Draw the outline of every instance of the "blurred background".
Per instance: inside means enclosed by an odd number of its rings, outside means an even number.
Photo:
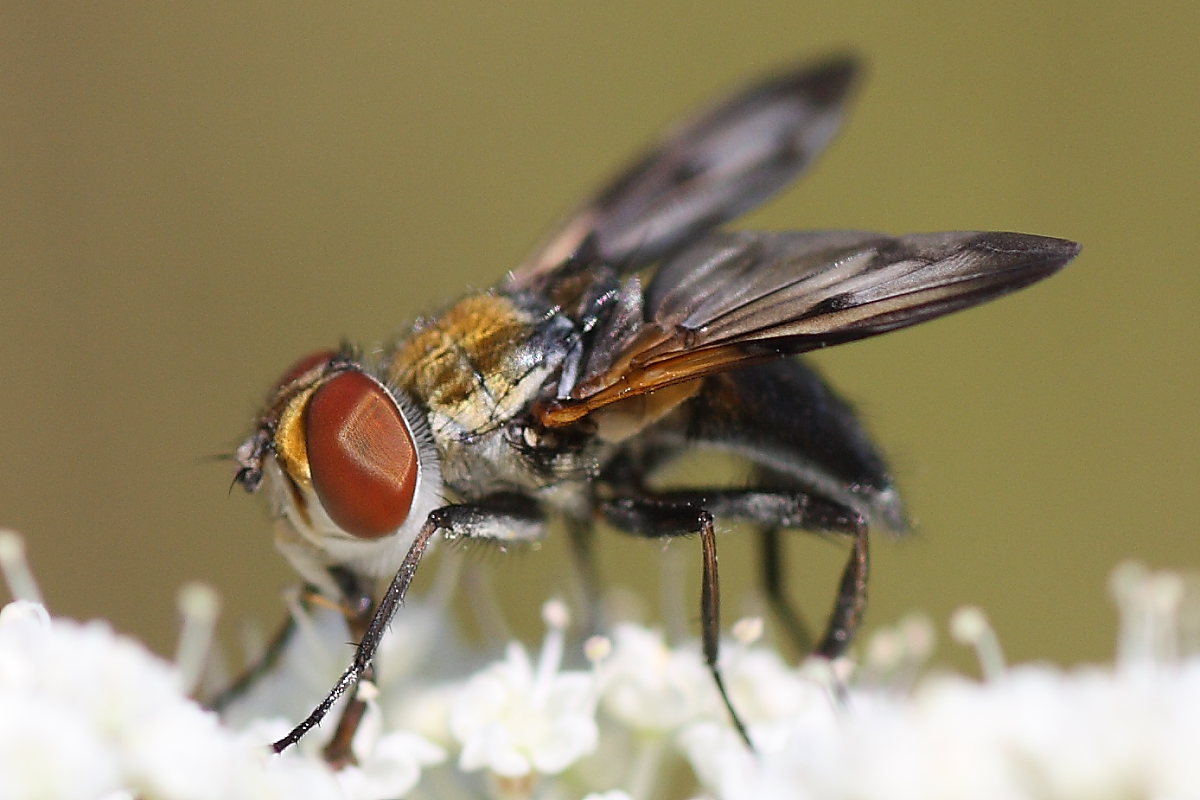
[[[964,3],[944,0],[882,14],[878,3],[714,5],[699,13],[689,4],[248,4],[4,3],[0,15],[0,525],[20,530],[52,611],[82,618],[103,616],[169,654],[177,628],[174,594],[182,582],[200,578],[222,591],[225,636],[249,619],[273,626],[293,574],[274,550],[263,504],[230,488],[231,465],[209,458],[234,449],[271,382],[298,356],[341,341],[380,342],[470,286],[488,286],[519,260],[557,218],[679,115],[778,63],[850,48],[869,63],[847,129],[806,179],[737,226],[773,228],[1008,229],[1077,239],[1084,254],[1061,274],[1025,292],[959,316],[818,354],[817,365],[854,402],[889,454],[918,529],[907,541],[876,540],[870,626],[922,609],[941,622],[956,605],[976,602],[991,613],[1010,658],[1072,662],[1109,656],[1116,623],[1104,586],[1114,564],[1133,557],[1157,567],[1195,568],[1200,551],[1195,519],[1200,471],[1196,309],[1200,307],[1199,6],[1187,1],[1157,4],[1152,14],[1118,1]],[[567,565],[557,536],[538,551],[480,559],[504,595],[503,608],[517,624],[536,625],[538,603],[562,586]],[[798,534],[791,558],[797,593],[814,619],[827,613],[842,557],[839,548]],[[602,567],[655,603],[659,546],[612,535],[603,538]],[[720,542],[730,620],[752,583],[753,541],[730,534]],[[690,577],[700,568],[697,545],[679,544]]]

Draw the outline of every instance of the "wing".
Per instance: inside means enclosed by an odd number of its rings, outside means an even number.
[[[1078,253],[1080,247],[1071,241],[1016,233],[947,232],[894,237],[870,232],[836,231],[770,233],[745,231],[715,234],[663,264],[638,300],[643,306],[639,324],[632,326],[626,310],[619,335],[601,337],[593,344],[570,385],[560,385],[557,399],[538,407],[539,419],[550,427],[569,425],[605,405],[740,366],[871,336],[928,320],[1008,293],[1054,273]]]
[[[600,263],[629,272],[667,256],[712,229],[760,204],[796,177],[823,150],[840,126],[844,102],[858,67],[852,59],[843,57],[785,72],[748,87],[680,126],[566,220],[524,264],[510,274],[506,289],[542,289],[563,279],[566,272]]]

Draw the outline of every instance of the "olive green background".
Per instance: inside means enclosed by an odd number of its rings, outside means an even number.
[[[1104,585],[1111,567],[1130,556],[1158,566],[1197,566],[1198,405],[1200,12],[1196,3],[1059,2],[967,3],[956,0],[905,7],[880,3],[664,4],[252,4],[4,3],[0,26],[0,524],[21,530],[51,609],[64,615],[104,616],[169,653],[176,629],[175,588],[197,578],[221,589],[227,634],[248,618],[272,625],[292,574],[273,550],[262,504],[229,488],[231,466],[207,457],[232,451],[270,383],[295,357],[346,339],[375,343],[469,286],[487,286],[521,258],[555,219],[679,114],[774,64],[847,48],[870,64],[847,129],[805,181],[738,225],[776,228],[1009,229],[1078,239],[1085,251],[1064,273],[1009,299],[908,331],[820,353],[815,361],[852,400],[891,456],[919,532],[903,543],[876,539],[871,625],[923,608],[941,621],[957,604],[978,603],[991,612],[1010,657],[1077,661],[1111,654],[1115,623]],[[515,621],[534,624],[539,601],[563,583],[566,561],[557,538],[540,551],[486,558]],[[792,572],[811,615],[825,614],[839,567],[839,550],[816,540],[795,547]],[[604,569],[654,600],[658,545],[605,536]],[[729,616],[740,612],[754,552],[749,536],[721,539]],[[686,542],[686,564],[698,573],[697,544]]]

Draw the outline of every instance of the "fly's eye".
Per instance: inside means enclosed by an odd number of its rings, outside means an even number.
[[[310,354],[294,363],[281,377],[276,384],[277,389],[284,387],[311,371],[328,363],[338,355],[336,351],[330,350],[322,350]]]
[[[418,454],[408,426],[394,400],[378,383],[360,372],[344,372],[333,377],[314,391],[305,411],[305,440],[313,487],[329,517],[347,532],[359,538],[374,539],[387,535],[400,526],[410,513],[418,478]]]

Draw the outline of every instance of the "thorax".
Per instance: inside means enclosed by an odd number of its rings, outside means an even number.
[[[387,381],[406,393],[423,408],[438,447],[444,484],[464,500],[493,492],[540,489],[585,466],[572,464],[570,470],[541,449],[529,446],[525,425],[529,408],[555,378],[577,334],[573,322],[553,309],[530,298],[485,292],[467,296],[436,317],[419,320],[412,333],[385,352],[383,368]]]

